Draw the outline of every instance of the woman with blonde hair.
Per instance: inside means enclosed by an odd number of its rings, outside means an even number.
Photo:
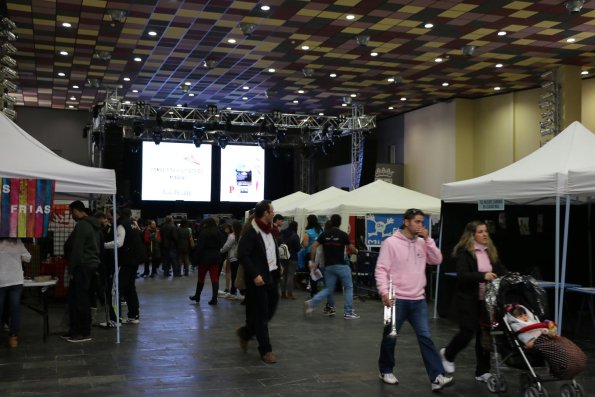
[[[459,328],[458,332],[446,347],[439,350],[446,373],[454,373],[455,369],[454,361],[459,352],[463,350],[475,336],[476,371],[475,369],[476,380],[487,383],[491,376],[490,371],[490,353],[483,348],[481,342],[482,329],[480,325],[481,321],[488,318],[484,305],[486,284],[503,275],[507,272],[506,268],[500,263],[497,250],[489,236],[486,222],[475,220],[467,224],[459,241],[453,249],[453,255],[456,261],[457,281],[457,286],[454,300]]]

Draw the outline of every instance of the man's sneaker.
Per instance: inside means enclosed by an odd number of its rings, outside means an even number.
[[[440,354],[443,367],[446,373],[454,373],[455,371],[455,363],[447,360],[445,356],[445,348],[441,348],[443,349],[440,349]]]
[[[353,312],[349,313],[345,313],[344,315],[344,319],[349,320],[355,319],[359,319],[360,317],[359,315]]]
[[[435,381],[431,384],[431,388],[433,392],[434,391],[440,390],[447,386],[448,386],[452,383],[453,379],[452,377],[449,377],[441,374],[436,377]]]
[[[398,384],[399,382],[398,380],[393,373],[388,373],[382,374],[383,373],[379,374],[379,378],[385,383],[390,384]]]
[[[93,339],[89,336],[82,336],[78,335],[80,336],[74,336],[67,339],[68,342],[74,343],[78,343],[83,342],[90,341]]]
[[[323,310],[323,314],[327,316],[334,316],[336,313],[336,308],[327,304],[324,308]]]
[[[59,335],[62,339],[66,340],[70,339],[72,335],[69,334],[71,333],[65,332],[67,333],[63,333]]]
[[[133,317],[128,317],[127,319],[127,323],[132,324],[139,324],[140,322],[139,316],[138,315]]]
[[[483,374],[475,377],[476,380],[485,383],[487,383],[489,380],[493,375],[490,373],[485,373]]]
[[[103,322],[102,322],[97,325],[101,328],[107,328],[105,329],[112,328],[116,328],[116,324],[114,321],[110,320],[111,321]]]
[[[304,314],[306,315],[310,315],[313,311],[314,310],[311,304],[311,300],[306,300],[304,303]]]

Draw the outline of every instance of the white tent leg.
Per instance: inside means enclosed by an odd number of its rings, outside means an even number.
[[[556,218],[555,227],[555,290],[555,313],[554,317],[558,322],[559,314],[559,289],[560,273],[559,275],[560,267],[560,197],[558,196],[556,197],[555,220]]]
[[[120,344],[120,314],[119,310],[120,306],[119,304],[120,300],[119,295],[119,270],[118,255],[117,232],[117,225],[116,202],[116,195],[114,194],[112,198],[112,208],[113,222],[112,227],[114,240],[114,278],[113,282],[115,285],[115,303],[113,298],[112,301],[112,305],[115,306],[116,322],[116,343]]]
[[[564,301],[565,283],[566,273],[567,253],[568,237],[569,229],[570,197],[568,194],[566,197],[566,204],[564,225],[563,248],[562,260],[561,277],[560,293],[559,314],[559,318],[557,319],[558,329],[558,333],[562,335],[562,327],[564,307]]]
[[[437,264],[439,265],[436,267],[436,271],[435,292],[434,303],[433,318],[436,319],[438,318],[437,309],[438,304],[439,288],[440,273],[441,269],[441,264]],[[439,243],[438,247],[441,251],[442,239],[442,234],[444,226],[443,223],[444,219],[441,215],[440,226]],[[430,222],[431,224],[431,219]]]

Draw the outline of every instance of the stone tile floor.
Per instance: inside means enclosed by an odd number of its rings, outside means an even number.
[[[377,377],[377,362],[383,315],[381,304],[377,300],[355,301],[355,309],[362,317],[357,320],[343,320],[341,308],[342,298],[337,294],[338,314],[335,318],[322,316],[320,308],[310,317],[304,318],[302,301],[308,298],[307,291],[297,291],[297,301],[282,300],[270,327],[273,349],[280,362],[269,366],[260,361],[255,342],[251,342],[247,354],[241,351],[234,331],[244,320],[244,307],[237,301],[220,299],[218,306],[208,306],[210,288],[204,288],[202,302],[195,304],[187,298],[193,293],[195,276],[178,278],[138,279],[137,284],[141,305],[141,324],[135,325],[123,324],[120,344],[116,344],[115,330],[92,329],[93,342],[71,344],[52,334],[44,345],[41,338],[41,317],[23,306],[23,326],[17,350],[6,347],[7,337],[5,332],[0,335],[0,395],[4,397],[23,396],[216,396],[220,397],[231,396],[413,396],[420,397],[433,395],[412,329],[406,323],[398,340],[395,373],[400,381],[400,385],[384,385]],[[458,358],[454,385],[439,393],[445,396],[490,396],[490,392],[473,378],[474,360],[473,348],[469,347]],[[590,322],[583,320],[581,330],[570,329],[568,335],[587,352],[590,360],[588,370],[576,379],[583,385],[587,396],[595,396],[595,334]],[[443,346],[457,330],[455,324],[446,319],[430,320],[437,347]],[[520,370],[505,368],[504,373],[509,389],[501,396],[520,396]],[[60,333],[64,304],[54,303],[51,307],[51,332]],[[560,382],[545,384],[551,395],[559,395]],[[102,321],[102,315],[98,313],[96,321]]]

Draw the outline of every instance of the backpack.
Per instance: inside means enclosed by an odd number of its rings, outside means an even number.
[[[286,244],[282,243],[283,244],[279,244],[278,249],[279,259],[286,260],[290,259],[290,252],[288,247]]]

